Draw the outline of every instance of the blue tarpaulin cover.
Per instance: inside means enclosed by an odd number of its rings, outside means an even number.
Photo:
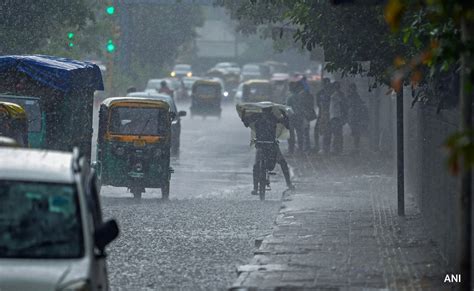
[[[0,76],[4,74],[16,71],[24,73],[36,81],[42,84],[64,92],[68,92],[72,89],[84,88],[87,87],[96,90],[104,90],[102,76],[99,67],[93,63],[80,61],[64,58],[42,55],[11,55],[9,56],[0,56]]]

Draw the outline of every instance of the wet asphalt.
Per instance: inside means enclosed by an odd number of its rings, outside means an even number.
[[[189,106],[185,104],[178,104],[179,110],[188,110],[188,116],[182,119],[181,150],[179,157],[172,158],[172,165],[175,170],[171,182],[170,201],[162,201],[159,189],[148,189],[141,200],[135,200],[125,188],[102,187],[102,205],[105,217],[118,219],[121,230],[121,236],[108,247],[108,265],[109,279],[112,290],[167,290],[171,289],[192,290],[220,290],[228,288],[236,278],[236,266],[249,262],[255,249],[255,240],[269,233],[279,209],[281,196],[284,189],[283,177],[279,174],[272,178],[272,191],[268,192],[266,201],[259,201],[257,196],[249,195],[252,188],[252,165],[255,152],[249,148],[250,130],[244,127],[237,115],[233,104],[224,105],[222,118],[209,117],[204,119],[200,117],[189,118]]]

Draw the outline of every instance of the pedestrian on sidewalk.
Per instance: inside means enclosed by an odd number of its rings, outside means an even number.
[[[329,78],[323,78],[322,83],[322,88],[316,95],[316,105],[318,109],[318,113],[317,118],[314,129],[314,137],[315,145],[314,150],[319,153],[320,147],[320,138],[322,135],[323,141],[323,148],[322,146],[323,153],[327,154],[331,151],[329,147],[330,143],[331,133],[329,129],[329,110],[331,94],[333,93],[332,85]]]
[[[346,109],[345,98],[343,93],[341,90],[341,84],[337,81],[333,83],[334,92],[331,96],[329,109],[330,125],[329,123],[330,128],[331,138],[325,142],[329,142],[329,145],[324,145],[327,147],[332,145],[332,154],[338,155],[342,153],[343,149],[343,126],[346,122]]]
[[[308,96],[309,92],[306,94],[304,83],[301,78],[294,78],[290,83],[290,95],[286,102],[288,106],[292,107],[294,113],[290,119],[290,137],[288,141],[289,143],[289,152],[293,154],[295,147],[295,139],[298,144],[298,151],[301,155],[305,151],[310,149],[309,132],[309,122],[308,118],[309,114],[307,109],[308,103]]]
[[[365,104],[361,98],[357,91],[357,87],[355,83],[351,83],[348,88],[347,97],[349,109],[348,119],[348,123],[350,127],[353,140],[354,150],[353,148],[354,153],[358,153],[360,149],[360,141],[363,128],[367,125],[368,121],[368,110]]]

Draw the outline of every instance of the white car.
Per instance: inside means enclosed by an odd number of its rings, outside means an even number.
[[[230,62],[220,62],[222,63],[217,63],[214,67],[214,69],[220,69],[224,70],[229,73],[233,73],[239,75],[241,71],[239,66],[238,65],[238,64]]]
[[[252,79],[258,79],[262,78],[262,73],[260,67],[260,65],[256,64],[247,64],[245,65],[244,65],[241,71],[241,75],[240,80],[242,82]]]
[[[35,290],[108,290],[105,246],[118,236],[118,226],[114,220],[103,222],[94,174],[84,160],[80,158],[77,151],[73,153],[5,147],[0,149],[0,291]]]

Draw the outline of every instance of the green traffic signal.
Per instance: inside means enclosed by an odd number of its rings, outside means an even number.
[[[108,42],[106,48],[109,53],[113,53],[115,51],[116,47],[112,40],[108,40]]]
[[[67,45],[70,47],[74,47],[74,43],[71,42]]]
[[[70,39],[73,39],[75,34],[72,32],[68,32],[67,36],[69,40]]]
[[[110,15],[113,15],[115,12],[115,6],[109,6],[107,7],[106,8],[106,13]]]

